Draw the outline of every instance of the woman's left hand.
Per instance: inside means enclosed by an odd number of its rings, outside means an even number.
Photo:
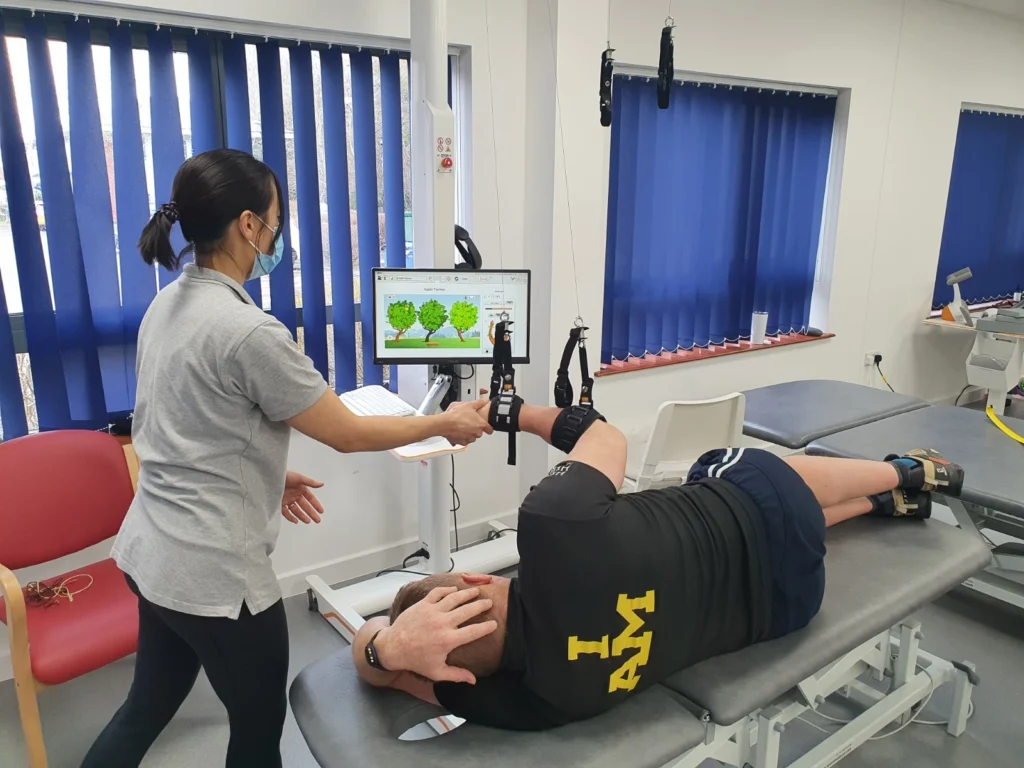
[[[319,523],[325,510],[311,489],[323,487],[323,483],[313,480],[298,473],[289,471],[286,476],[285,489],[282,501],[282,514],[286,520],[294,524],[300,522],[307,523]]]

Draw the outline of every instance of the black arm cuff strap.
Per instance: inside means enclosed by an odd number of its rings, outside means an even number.
[[[556,419],[552,429],[551,444],[556,448],[566,453],[571,452],[580,438],[592,425],[596,421],[607,421],[604,417],[592,407],[582,406],[570,406],[562,411]]]
[[[489,414],[489,424],[496,431],[507,432],[509,436],[508,464],[512,466],[516,465],[516,434],[520,431],[519,422],[519,415],[524,401],[519,396],[512,393],[503,392],[491,401],[491,406]]]

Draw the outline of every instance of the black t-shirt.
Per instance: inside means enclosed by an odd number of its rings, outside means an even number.
[[[584,464],[567,462],[557,466],[524,500],[518,523],[519,576],[510,589],[505,648],[500,671],[471,685],[440,683],[433,686],[439,702],[453,714],[479,724],[514,730],[538,730],[592,717],[674,673],[708,657],[731,652],[766,638],[770,629],[770,576],[764,530],[750,498],[724,480],[709,479],[693,484],[618,496],[611,482],[600,472]]]

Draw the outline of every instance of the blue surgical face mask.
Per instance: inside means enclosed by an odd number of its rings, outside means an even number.
[[[284,252],[283,236],[276,239],[275,251],[271,254],[263,254],[254,243],[250,242],[256,252],[253,266],[249,276],[250,281],[270,274],[273,270],[282,260]],[[257,216],[256,217],[267,229],[271,229],[262,219]]]

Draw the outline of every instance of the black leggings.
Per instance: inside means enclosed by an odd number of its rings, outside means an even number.
[[[255,616],[243,605],[239,619],[199,617],[162,608],[142,598],[134,581],[126,576],[130,588],[139,596],[139,636],[134,678],[128,697],[87,754],[82,768],[137,768],[151,745],[174,716],[192,688],[201,666],[227,710],[231,730],[226,762],[227,768],[281,768],[280,742],[287,709],[286,691],[289,647],[285,610],[281,601]]]

